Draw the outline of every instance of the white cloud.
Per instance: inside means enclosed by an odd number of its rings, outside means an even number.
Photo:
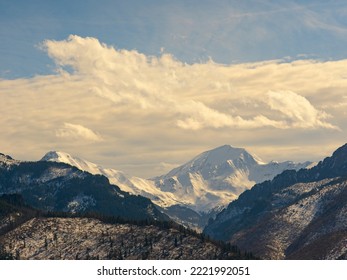
[[[338,127],[324,121],[328,116],[325,112],[317,110],[305,97],[301,96],[294,92],[290,91],[281,91],[275,92],[270,90],[267,94],[267,102],[271,109],[281,112],[284,116],[288,118],[287,126],[303,128],[315,128],[319,127],[333,129],[338,129]]]
[[[304,112],[290,116],[297,118],[284,126],[282,121],[265,117],[262,112],[248,118],[243,117],[241,111],[237,116],[209,106],[208,102],[203,100],[204,96],[223,95],[231,89],[230,82],[225,81],[226,75],[221,76],[217,74],[233,68],[209,62],[205,64],[187,65],[175,60],[170,54],[164,54],[160,57],[148,57],[135,51],[118,50],[100,43],[96,38],[82,38],[71,34],[67,40],[59,41],[45,41],[44,46],[50,57],[54,59],[59,67],[72,67],[79,78],[95,84],[89,89],[98,95],[108,99],[118,105],[136,106],[140,109],[149,111],[170,112],[177,115],[178,120],[174,122],[179,128],[197,130],[205,128],[220,128],[224,127],[247,128],[253,128],[271,126],[278,128],[308,127],[313,128],[325,127],[330,129],[335,126],[320,120],[323,116],[323,112],[318,113],[314,108],[305,98],[301,98],[297,95],[287,94],[284,105],[288,108],[277,108],[281,99],[277,98],[275,94],[265,94],[264,98],[268,97],[270,107],[288,115],[292,113],[287,106],[302,104],[295,109],[303,108]],[[311,115],[307,115],[307,105],[310,105]],[[230,101],[238,97],[229,96]],[[251,67],[257,67],[263,64],[255,65]],[[273,64],[271,61],[265,64]]]
[[[94,132],[90,129],[78,124],[64,123],[64,126],[56,131],[56,136],[59,137],[63,138],[81,140],[85,140],[89,141],[96,142],[102,141],[102,137]]]
[[[346,140],[345,106],[335,104],[345,104],[347,60],[327,61],[302,60],[289,62],[279,60],[244,64],[223,65],[209,61],[205,63],[186,64],[165,53],[158,57],[147,56],[136,51],[119,50],[101,43],[97,39],[71,36],[65,41],[45,41],[42,46],[56,63],[59,70],[55,75],[37,76],[33,78],[13,80],[0,80],[0,105],[2,134],[0,140],[1,151],[19,158],[39,159],[48,150],[57,149],[72,153],[104,165],[122,170],[130,174],[148,177],[157,175],[152,167],[161,162],[177,163],[186,161],[200,152],[226,143],[243,147],[256,147],[261,158],[262,145],[269,159],[281,160],[272,146],[286,147],[287,154],[280,155],[284,159],[310,159],[310,150],[306,148],[292,150],[291,146],[304,147],[316,145],[313,151],[321,151],[320,147],[337,146]],[[27,146],[32,147],[28,156]]]

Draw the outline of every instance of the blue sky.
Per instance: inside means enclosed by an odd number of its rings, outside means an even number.
[[[219,63],[228,63],[259,61],[289,57],[294,60],[300,55],[306,55],[311,58],[326,60],[343,58],[347,56],[345,45],[347,40],[347,6],[345,1],[189,1],[159,1],[155,0],[145,1],[77,0],[71,1],[35,0],[31,1],[19,0],[0,0],[0,77],[9,78],[27,77],[51,72],[54,64],[37,46],[46,39],[62,40],[73,34],[84,37],[88,36],[97,38],[101,41],[121,49],[135,49],[147,55],[159,55],[162,49],[184,62],[192,63],[211,59]]]
[[[347,141],[347,1],[196,1],[175,1],[59,0],[0,0],[0,124],[2,131],[0,138],[0,151],[20,159],[37,160],[50,150],[64,151],[107,167],[112,167],[136,176],[149,177],[162,174],[202,152],[226,144],[246,148],[264,160],[319,160]]]

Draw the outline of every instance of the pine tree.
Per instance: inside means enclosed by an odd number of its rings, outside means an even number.
[[[178,245],[177,237],[175,237],[174,242],[174,246],[177,247]]]

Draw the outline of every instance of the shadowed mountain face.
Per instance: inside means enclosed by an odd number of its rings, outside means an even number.
[[[148,219],[161,220],[168,220],[167,216],[158,211],[149,199],[139,196],[132,195],[120,190],[116,185],[111,185],[106,177],[99,175],[93,175],[66,164],[62,163],[38,161],[40,162],[22,162],[16,161],[9,157],[4,155],[0,155],[0,194],[12,194],[16,193],[21,194],[27,204],[36,208],[47,211],[58,211],[76,213],[95,212],[103,215],[116,216],[132,220],[144,220]]]
[[[265,258],[276,259],[292,258],[297,259],[327,259],[346,258],[347,250],[344,245],[347,239],[347,144],[334,151],[332,156],[325,159],[316,166],[310,169],[295,170],[286,171],[276,177],[271,181],[267,181],[257,185],[242,194],[224,210],[205,229],[205,233],[214,238],[234,243],[243,249],[251,248],[255,254]]]

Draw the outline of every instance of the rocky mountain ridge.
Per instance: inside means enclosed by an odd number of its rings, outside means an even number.
[[[161,220],[167,220],[169,219],[165,214],[161,213],[149,199],[139,196],[132,195],[123,191],[117,186],[111,185],[106,177],[99,175],[93,175],[87,172],[82,171],[73,166],[62,163],[41,161],[37,162],[24,162],[16,161],[7,156],[0,157],[0,194],[21,194],[27,204],[38,209],[49,211],[58,211],[75,213],[96,212],[104,215],[117,216],[133,220],[144,220],[148,219]]]
[[[204,232],[213,238],[231,242],[243,249],[251,248],[254,253],[263,258],[276,259],[316,259],[320,258],[325,259],[347,258],[347,239],[345,234],[347,230],[347,144],[334,151],[332,156],[325,159],[316,166],[310,169],[294,170],[285,171],[271,180],[256,185],[251,189],[242,194],[224,210],[206,227]]]

